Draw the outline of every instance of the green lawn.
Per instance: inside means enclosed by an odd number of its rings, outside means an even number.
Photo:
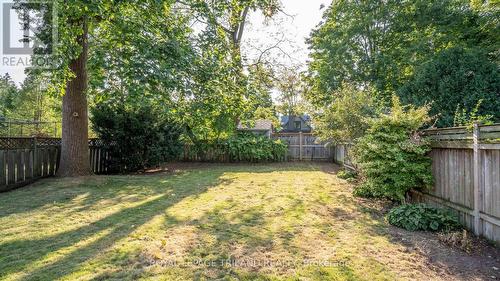
[[[137,176],[98,176],[79,179],[48,179],[28,187],[0,195],[0,280],[214,280],[377,280],[437,278],[440,274],[429,270],[425,260],[396,241],[380,213],[380,205],[353,199],[350,184],[337,178],[331,164],[275,164],[271,165],[204,165],[184,168],[177,172]]]

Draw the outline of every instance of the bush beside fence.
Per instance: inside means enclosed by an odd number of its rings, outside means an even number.
[[[180,160],[187,161],[216,162],[272,162],[287,161],[287,144],[279,140],[275,140],[262,136],[256,136],[252,134],[240,134],[223,142],[207,143],[199,143],[196,145],[185,145],[183,154]]]
[[[431,140],[432,171],[434,179],[434,185],[432,189],[422,192],[412,191],[412,201],[431,204],[437,207],[444,207],[452,210],[457,213],[462,224],[476,233],[500,244],[500,124],[476,126],[474,130],[464,127],[423,130],[424,136]],[[350,156],[350,145],[336,145],[334,154],[335,162],[350,168],[356,167]]]

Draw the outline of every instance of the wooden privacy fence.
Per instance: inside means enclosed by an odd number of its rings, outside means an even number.
[[[273,138],[279,139],[288,145],[288,153],[287,158],[290,160],[298,160],[323,161],[332,160],[333,158],[332,148],[331,147],[317,141],[317,137],[316,137],[311,133],[278,133],[273,135]]]
[[[481,126],[475,125],[472,133],[463,127],[425,130],[423,134],[432,140],[432,151],[430,155],[432,159],[432,170],[435,182],[433,189],[423,193],[415,192],[413,197],[416,201],[430,203],[438,206],[450,208],[457,212],[463,224],[476,233],[496,242],[500,242],[500,124],[488,126]]]
[[[353,144],[337,144],[332,148],[333,150],[333,159],[335,163],[342,165],[349,169],[354,170],[356,170],[356,165],[353,160],[351,154]]]
[[[59,166],[61,138],[0,138],[0,192],[9,190],[29,184],[38,179],[55,175]],[[89,142],[89,160],[93,172],[99,174],[108,172],[109,168],[108,164],[110,159],[109,153],[99,140],[91,139]]]
[[[476,233],[496,242],[500,243],[500,124],[484,126],[475,125],[473,131],[463,127],[424,130],[422,134],[431,140],[432,150],[430,154],[432,161],[432,171],[435,183],[433,189],[423,192],[414,191],[411,198],[417,202],[423,202],[440,207],[452,209],[458,214],[461,222]],[[357,167],[350,157],[351,145],[347,144],[335,145],[334,152],[334,161],[349,168]]]

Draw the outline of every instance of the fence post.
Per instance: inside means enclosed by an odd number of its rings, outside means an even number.
[[[303,136],[302,132],[299,132],[299,160],[302,161],[303,155]]]
[[[32,172],[33,178],[36,178],[38,175],[37,156],[37,139],[35,136],[33,139],[33,159]]]
[[[480,132],[478,123],[474,123],[473,128],[473,156],[474,190],[474,208],[473,212],[474,216],[474,232],[477,236],[481,235],[480,223],[481,223],[480,215],[481,201],[481,192],[480,187],[481,183],[480,174],[481,174],[480,167],[481,164],[480,159],[480,151],[479,146],[480,136]]]

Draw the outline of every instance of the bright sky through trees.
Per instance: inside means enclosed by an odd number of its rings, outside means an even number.
[[[301,65],[305,67],[308,51],[305,40],[309,35],[311,31],[321,20],[324,9],[320,9],[323,4],[325,7],[329,4],[329,0],[310,0],[306,1],[296,0],[283,0],[284,10],[288,15],[281,14],[271,21],[266,23],[264,18],[260,12],[254,12],[250,15],[249,22],[249,27],[244,35],[244,40],[248,43],[244,49],[245,54],[249,60],[254,59],[259,53],[259,49],[262,50],[270,47],[281,41],[279,45],[279,50],[276,48],[266,54],[284,65]],[[0,65],[0,74],[9,73],[15,82],[20,83],[25,79],[24,68],[20,67],[7,67]],[[10,0],[0,0],[0,3],[11,2]],[[21,32],[14,30],[10,32]]]

